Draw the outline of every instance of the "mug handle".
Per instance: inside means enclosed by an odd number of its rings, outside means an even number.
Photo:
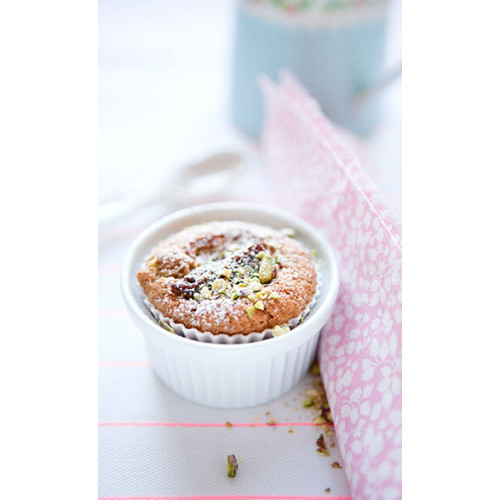
[[[384,91],[390,84],[401,76],[402,72],[402,63],[400,60],[399,64],[394,67],[383,74],[381,78],[373,85],[357,93],[352,102],[353,107],[357,111],[361,109],[370,100]]]

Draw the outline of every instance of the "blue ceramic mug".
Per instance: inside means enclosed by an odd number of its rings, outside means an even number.
[[[253,137],[259,137],[263,114],[262,104],[258,81],[259,75],[264,74],[276,79],[281,70],[287,70],[296,75],[302,83],[319,103],[324,113],[335,122],[361,135],[369,133],[379,119],[380,89],[400,73],[400,67],[389,74],[383,74],[387,17],[387,1],[380,0],[240,0],[237,7],[236,33],[232,80],[231,113],[236,124]]]

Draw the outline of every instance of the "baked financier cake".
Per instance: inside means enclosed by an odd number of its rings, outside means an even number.
[[[154,248],[137,275],[138,281],[151,307],[174,323],[216,335],[221,334],[231,335],[246,334],[272,329],[275,336],[285,333],[289,330],[288,323],[305,312],[316,294],[317,280],[314,263],[310,253],[297,241],[276,230],[259,225],[233,221],[223,221],[191,226],[169,237]]]

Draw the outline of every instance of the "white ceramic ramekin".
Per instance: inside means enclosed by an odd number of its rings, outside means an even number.
[[[255,204],[234,202],[203,205],[176,212],[160,220],[148,228],[135,240],[123,263],[121,278],[122,291],[126,306],[132,318],[142,332],[155,372],[170,389],[189,400],[204,405],[222,408],[243,408],[265,403],[286,393],[304,376],[314,358],[321,330],[331,315],[340,284],[338,267],[332,249],[319,233],[308,224],[290,213]],[[285,335],[257,342],[240,344],[220,344],[200,342],[173,334],[160,327],[144,303],[136,275],[146,256],[160,241],[188,226],[218,220],[237,220],[261,224],[275,229],[290,228],[295,230],[295,237],[308,247],[316,250],[322,281],[322,290],[315,305],[304,321]]]

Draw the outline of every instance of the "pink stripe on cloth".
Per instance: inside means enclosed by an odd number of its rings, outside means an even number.
[[[265,427],[288,426],[303,426],[314,427],[327,425],[331,427],[331,424],[319,424],[308,422],[294,422],[258,423],[231,423],[231,426],[227,426],[226,423],[202,423],[204,422],[197,423],[175,422],[100,422],[98,425],[102,427],[109,426],[120,426],[143,427]]]
[[[124,497],[99,497],[98,500],[351,500],[351,497],[327,496],[289,496],[263,495],[219,495],[215,496],[146,496]]]
[[[261,82],[266,104],[267,115],[262,138],[263,151],[277,188],[283,187],[276,195],[281,204],[309,221],[328,238],[336,252],[341,272],[341,291],[332,317],[322,333],[319,348],[321,373],[334,419],[339,446],[354,499],[401,499],[401,300],[401,228],[388,206],[377,193],[356,157],[347,148],[340,131],[321,114],[318,106],[291,75],[284,75],[279,86],[266,79]]]

